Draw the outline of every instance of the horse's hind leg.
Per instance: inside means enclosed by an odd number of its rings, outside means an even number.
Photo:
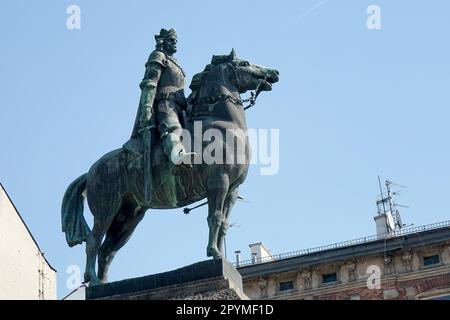
[[[218,240],[219,228],[221,227],[223,218],[223,212],[224,202],[228,192],[229,184],[229,180],[226,174],[222,173],[218,175],[210,178],[210,182],[208,182],[208,191],[207,195],[208,201],[208,218],[207,218],[209,229],[209,239],[207,249],[207,256],[210,257],[211,256],[215,259],[223,257],[218,248]]]
[[[223,253],[223,243],[229,226],[228,222],[232,207],[233,207],[237,199],[238,195],[238,188],[236,188],[236,189],[229,193],[226,199],[225,200],[223,211],[223,217],[221,225],[218,234],[218,246],[219,250]]]
[[[107,282],[109,267],[115,255],[128,241],[138,224],[142,219],[146,211],[141,209],[128,207],[129,208],[123,208],[117,216],[107,232],[105,241],[103,243],[99,251],[98,258],[98,276],[102,282]]]
[[[117,214],[120,202],[120,200],[112,201],[107,207],[104,202],[100,205],[97,205],[92,196],[90,205],[91,211],[94,217],[94,220],[92,232],[88,236],[86,242],[86,266],[84,276],[84,281],[89,283],[91,285],[95,285],[101,283],[101,282],[96,275],[95,269],[95,265],[99,249],[101,245],[103,237]],[[88,201],[89,199],[89,193],[88,195]]]
[[[86,265],[84,277],[84,281],[89,283],[91,285],[95,285],[100,283],[100,281],[97,277],[95,273],[95,263],[97,255],[98,250],[100,247],[102,239],[105,233],[98,219],[94,218],[94,226],[92,232],[88,235],[86,243]]]

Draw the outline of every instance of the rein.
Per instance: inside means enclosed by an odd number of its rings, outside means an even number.
[[[244,107],[244,110],[246,110],[252,107],[256,104],[256,100],[258,96],[261,91],[260,89],[261,85],[265,80],[266,82],[266,78],[265,76],[263,80],[260,79],[256,88],[254,91],[251,91],[250,96],[249,98],[243,100],[243,102],[250,102],[250,104],[248,106]]]
[[[243,100],[232,95],[228,94],[222,94],[211,97],[204,97],[200,99],[196,99],[193,101],[193,105],[211,105],[216,103],[220,101],[224,101],[224,102],[228,101],[232,103],[237,106],[243,106],[243,103],[248,102],[250,103],[242,109],[246,110],[252,107],[256,104],[256,100],[261,91],[261,85],[266,81],[267,77],[264,77],[264,79],[260,79],[255,90],[251,91],[249,98]],[[240,84],[239,77],[237,71],[237,67],[231,63],[227,64],[232,68],[237,88],[240,89]]]
[[[261,91],[260,88],[263,82],[266,81],[267,77],[264,77],[264,79],[260,79],[258,82],[257,86],[254,91],[251,91],[251,94],[249,98],[242,100],[241,101],[241,105],[245,102],[250,102],[249,106],[244,107],[244,111],[252,107],[256,104],[256,100],[258,96]],[[238,75],[237,68],[234,64],[230,63],[229,64],[233,71],[238,90],[239,90],[240,86],[239,76]]]

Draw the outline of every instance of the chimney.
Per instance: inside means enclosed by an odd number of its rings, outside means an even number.
[[[271,252],[260,242],[258,243],[250,244],[249,246],[251,250],[252,262],[253,263],[272,261],[273,259]]]
[[[383,213],[384,214],[380,214],[374,217],[374,220],[376,224],[376,233],[378,236],[383,235],[385,235],[389,233],[388,231],[387,216],[387,215]]]
[[[240,265],[240,255],[241,251],[239,250],[237,250],[234,252],[236,256],[236,267],[239,267]]]

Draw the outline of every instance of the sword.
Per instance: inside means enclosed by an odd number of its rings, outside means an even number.
[[[139,130],[143,132],[144,156],[144,197],[146,204],[150,205],[152,198],[151,190],[152,180],[152,129],[156,128],[153,122],[153,116],[151,121],[152,121],[150,125],[145,127]]]

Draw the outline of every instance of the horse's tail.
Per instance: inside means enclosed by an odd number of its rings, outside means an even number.
[[[66,235],[66,240],[69,246],[72,247],[78,244],[82,244],[83,241],[86,241],[88,235],[91,231],[84,217],[83,213],[84,205],[83,201],[84,201],[83,193],[86,189],[87,178],[87,174],[84,174],[72,182],[67,189],[64,195],[61,212],[62,224],[62,230]]]

